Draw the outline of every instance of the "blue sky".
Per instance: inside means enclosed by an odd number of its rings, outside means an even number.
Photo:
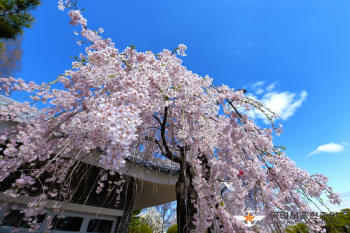
[[[103,0],[99,1],[86,0],[78,2],[79,9],[85,8],[84,15],[88,21],[88,27],[96,30],[100,27],[104,28],[104,38],[110,37],[121,50],[133,43],[138,51],[150,50],[156,53],[166,48],[172,50],[182,43],[188,47],[183,64],[190,70],[203,76],[208,74],[218,84],[225,84],[236,89],[245,88],[248,95],[262,101],[282,116],[280,123],[284,125],[284,133],[275,139],[276,144],[285,146],[287,155],[293,159],[297,165],[311,173],[323,174],[330,178],[335,191],[341,193],[345,202],[341,207],[350,207],[350,125],[349,121],[350,81],[350,16],[348,12],[350,2],[346,0],[331,1],[313,0],[272,0],[268,1],[254,0],[188,1],[178,0],[152,0],[148,1],[134,0]],[[23,45],[24,50],[22,70],[16,77],[39,82],[49,82],[71,67],[71,56],[78,56],[85,48],[77,45],[73,31],[80,28],[68,24],[69,18],[67,8],[63,13],[57,9],[57,1],[44,1],[35,13],[37,23],[30,30],[26,30]],[[260,126],[265,126],[264,120],[257,114],[251,113]],[[25,95],[16,93],[12,97],[19,100]]]

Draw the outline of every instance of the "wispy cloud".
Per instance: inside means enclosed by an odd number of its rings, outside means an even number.
[[[263,89],[258,89],[255,93],[258,95],[262,94],[264,91]]]
[[[272,91],[275,87],[276,83],[275,81],[274,83],[270,84],[266,89],[268,92]]]
[[[280,93],[276,92],[272,92],[265,94],[262,100],[262,101],[265,105],[267,107],[280,116],[282,120],[286,120],[293,115],[300,106],[307,96],[307,92],[306,91],[302,91],[302,93],[297,98],[295,93],[283,92]]]
[[[253,99],[260,101],[268,108],[275,113],[280,116],[280,119],[285,120],[294,115],[297,110],[302,104],[305,100],[307,96],[307,91],[302,91],[299,95],[287,91],[283,92],[273,91],[275,87],[277,82],[275,82],[269,85],[264,90],[262,87],[265,82],[261,81],[251,84],[251,88],[255,90],[255,95],[251,93],[248,93],[247,96]],[[258,110],[254,109],[246,113],[252,118],[255,119],[263,119],[264,123],[268,123],[267,119],[263,113]],[[263,96],[257,97],[264,92],[266,93]]]
[[[320,153],[339,153],[343,151],[344,150],[344,146],[340,145],[341,144],[336,144],[332,142],[333,143],[325,144],[320,146],[315,150],[313,151],[305,157],[310,157],[312,155]]]
[[[350,198],[350,191],[343,193],[340,194],[342,198]]]
[[[266,81],[258,81],[255,83],[251,85],[253,86],[251,87],[256,88],[263,85],[265,82]]]

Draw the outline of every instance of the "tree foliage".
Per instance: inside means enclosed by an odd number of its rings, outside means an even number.
[[[344,209],[343,209],[335,215],[326,214],[321,217],[326,223],[327,224],[323,227],[328,231],[326,232],[333,232],[342,231],[346,232],[348,229],[349,228],[350,230],[350,209],[348,208]]]
[[[178,228],[177,224],[170,226],[167,231],[167,233],[177,233],[178,232]]]
[[[287,229],[286,227],[286,232],[289,233],[309,233],[309,229],[307,225],[304,223],[299,223],[293,226],[289,226]]]
[[[130,228],[135,227],[137,227],[141,225],[149,225],[153,232],[163,232],[176,222],[176,203],[172,202],[170,203],[166,203],[162,205],[157,206],[148,208],[144,210],[138,210],[133,212],[132,215],[131,219]]]
[[[137,233],[141,232],[150,233],[154,232],[150,226],[140,215],[142,211],[143,210],[137,210],[132,212],[132,216],[130,221],[129,230],[128,232],[131,233]]]
[[[0,78],[5,78],[10,76],[14,76],[16,73],[20,71],[21,67],[21,63],[22,55],[23,51],[21,47],[22,42],[22,38],[19,38],[15,40],[7,40],[0,42],[4,45],[0,48]],[[4,94],[3,91],[0,90],[0,94]],[[0,86],[1,88],[1,83]]]
[[[171,203],[167,203],[157,206],[154,207],[159,213],[160,214],[163,227],[163,230],[165,230],[169,228],[172,225],[176,223],[176,202],[169,202]]]
[[[4,46],[0,49],[0,77],[5,77],[12,76],[16,73],[20,71],[21,67],[21,61],[23,50],[21,47],[22,43],[22,38],[19,38],[15,40],[10,40],[2,41]]]
[[[161,215],[154,206],[150,208],[147,208],[145,212],[141,213],[140,216],[141,220],[140,220],[142,224],[147,225],[151,228],[153,232],[158,233],[162,233],[163,231],[163,223]]]
[[[132,233],[151,233],[153,232],[151,228],[147,225],[142,225],[138,226],[130,227],[129,231],[127,232]]]
[[[130,227],[137,227],[141,225],[140,216],[138,216],[141,212],[143,210],[137,210],[132,212],[132,216],[130,222]]]
[[[343,209],[335,214],[327,214],[321,215],[321,219],[325,221],[326,225],[322,227],[327,230],[325,231],[328,232],[349,232],[348,228],[350,227],[350,209],[346,208],[348,209]],[[291,226],[287,227],[286,230],[287,233],[306,233],[310,232],[309,229],[305,223],[298,223],[298,224]]]
[[[29,13],[30,10],[34,10],[37,6],[41,4],[39,0],[0,0],[0,39],[14,39],[23,34],[23,28],[30,28],[34,21],[34,17]]]

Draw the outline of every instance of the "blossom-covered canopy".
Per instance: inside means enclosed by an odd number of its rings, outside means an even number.
[[[281,147],[275,146],[272,141],[274,132],[279,135],[282,131],[281,127],[276,128],[273,123],[277,116],[258,102],[243,95],[245,90],[235,90],[224,85],[216,87],[209,76],[202,77],[186,69],[177,55],[185,56],[186,45],[181,44],[173,52],[166,49],[157,54],[150,52],[139,52],[132,46],[120,52],[110,38],[104,40],[101,27],[98,32],[87,28],[87,21],[72,2],[65,6],[60,0],[59,9],[70,8],[71,25],[81,25],[80,35],[85,38],[84,44],[88,44],[84,53],[72,63],[72,67],[52,82],[42,85],[13,78],[2,78],[4,90],[8,92],[12,90],[27,91],[31,93],[32,103],[14,103],[1,108],[1,121],[16,121],[16,117],[37,108],[34,103],[39,101],[47,105],[37,117],[24,120],[16,126],[0,131],[1,154],[0,169],[0,181],[6,179],[10,174],[22,169],[22,174],[5,194],[12,198],[28,194],[30,189],[41,189],[40,193],[25,209],[25,220],[31,222],[32,230],[38,229],[39,225],[33,217],[44,212],[47,198],[62,194],[69,201],[70,190],[67,186],[70,171],[84,156],[97,151],[96,156],[105,171],[100,177],[98,192],[108,187],[120,186],[124,181],[114,182],[115,171],[124,166],[126,156],[136,156],[149,161],[154,157],[170,160],[181,165],[185,180],[190,179],[183,187],[187,187],[185,197],[192,225],[190,229],[200,232],[210,229],[219,229],[223,232],[250,231],[243,223],[233,217],[245,209],[246,198],[253,189],[256,210],[266,216],[275,211],[312,211],[308,204],[325,192],[332,203],[340,203],[339,195],[332,192],[332,188],[327,185],[328,178],[321,175],[312,175],[296,166],[294,162],[286,156]],[[271,128],[260,128],[246,114],[252,107],[261,110],[271,122]],[[259,232],[281,229],[278,224],[269,222],[269,218],[265,218],[258,226]],[[320,230],[320,223],[308,221],[309,226],[315,230]],[[53,89],[55,83],[62,83],[65,89]],[[61,208],[62,203],[57,201],[56,211]],[[45,174],[51,176],[43,180],[39,179]],[[180,199],[181,190],[177,190]]]

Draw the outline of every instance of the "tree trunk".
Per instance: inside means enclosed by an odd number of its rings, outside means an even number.
[[[178,233],[189,233],[195,230],[195,226],[193,223],[194,219],[193,217],[197,210],[193,205],[193,203],[191,203],[191,199],[197,199],[197,195],[194,190],[194,187],[192,182],[194,175],[193,168],[187,163],[183,161],[180,165],[180,172],[178,181],[176,184],[177,206],[177,215]],[[191,198],[191,194],[195,196]]]

